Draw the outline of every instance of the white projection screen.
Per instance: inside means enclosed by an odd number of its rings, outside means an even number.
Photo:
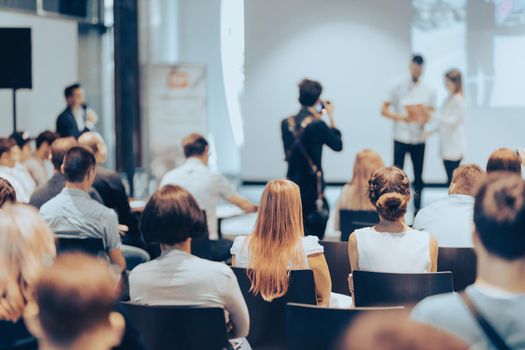
[[[336,154],[326,149],[323,166],[327,180],[333,182],[347,182],[352,172],[352,165],[356,152],[364,148],[372,148],[380,153],[388,165],[392,162],[392,124],[378,114],[390,84],[408,74],[408,62],[413,52],[421,53],[427,61],[424,80],[436,89],[439,107],[445,96],[442,74],[451,68],[459,68],[464,74],[465,94],[468,102],[466,119],[467,149],[464,162],[474,162],[484,166],[488,155],[498,147],[518,147],[524,145],[523,131],[525,126],[525,19],[525,0],[398,0],[245,0],[245,91],[241,100],[246,141],[242,151],[242,180],[264,180],[285,176],[285,165],[280,134],[280,120],[297,112],[297,82],[306,77],[321,81],[324,86],[324,97],[333,101],[338,125],[344,136],[344,152]],[[437,136],[428,139],[425,159],[424,180],[429,183],[443,183],[446,177],[440,157]],[[406,171],[411,175],[409,161]]]

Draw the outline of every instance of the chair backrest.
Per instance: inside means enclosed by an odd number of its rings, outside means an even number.
[[[250,291],[251,283],[248,277],[246,269],[232,267],[233,270],[238,280],[241,291],[247,304],[250,315],[250,332],[247,338],[251,346],[268,346],[274,348],[285,348],[286,344],[285,337],[285,306],[287,302],[293,302],[316,305],[317,301],[312,270],[294,270],[290,272],[290,280],[287,294],[281,298],[275,299],[271,302],[267,302],[259,295],[255,295]]]
[[[348,284],[348,276],[351,272],[348,251],[348,242],[342,242],[320,241],[320,243],[324,248],[324,253],[328,266],[331,278],[333,292],[348,295],[350,295]]]
[[[106,252],[103,240],[99,238],[84,237],[79,235],[68,235],[60,234],[56,236],[56,240],[57,250],[59,254],[70,251],[80,251],[84,253],[96,256],[106,256]]]
[[[221,350],[230,348],[228,340],[224,312],[221,307],[208,308],[181,306],[150,306],[127,303],[122,303],[130,318],[141,334],[148,350],[168,349],[173,350],[201,350],[208,349]]]
[[[341,241],[347,241],[351,233],[357,229],[373,226],[379,223],[379,216],[376,211],[369,211],[353,210],[341,209],[339,213],[340,215],[340,219]]]
[[[438,271],[451,271],[454,283],[454,290],[458,292],[464,290],[469,285],[473,284],[476,278],[477,268],[476,264],[477,260],[476,255],[473,248],[464,247],[464,248],[440,247],[438,255]]]
[[[354,295],[355,307],[391,306],[408,305],[415,303],[429,296],[453,291],[452,272],[422,273],[388,273],[364,271],[353,270]]]
[[[307,350],[332,349],[336,344],[343,333],[354,319],[359,315],[365,312],[398,312],[403,310],[403,307],[380,308],[364,308],[342,309],[330,308],[294,303],[288,303],[286,307],[286,315],[287,349],[294,350]]]

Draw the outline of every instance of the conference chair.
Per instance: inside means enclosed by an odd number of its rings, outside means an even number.
[[[353,210],[341,209],[339,213],[340,215],[340,219],[341,241],[348,241],[349,236],[357,229],[373,226],[379,223],[379,217],[377,212],[373,211],[357,210]]]
[[[463,247],[464,248],[444,247],[440,247],[438,255],[438,271],[451,271],[453,279],[455,292],[459,292],[475,282],[477,269],[476,265],[477,259],[473,248]]]
[[[340,337],[356,317],[366,312],[399,312],[403,310],[403,307],[378,308],[364,308],[340,309],[293,303],[286,304],[286,329],[288,350],[307,350],[330,349],[334,348]]]
[[[319,242],[324,248],[324,253],[328,266],[332,283],[332,292],[338,293],[351,296],[348,285],[348,275],[351,273],[350,264],[348,253],[348,242],[341,242],[321,241]]]
[[[250,316],[250,332],[247,338],[251,346],[254,350],[265,349],[286,349],[285,318],[285,306],[287,302],[293,302],[316,305],[317,301],[312,270],[295,270],[291,271],[290,276],[289,288],[285,296],[274,300],[270,302],[265,301],[260,295],[255,295],[250,291],[251,283],[248,277],[246,269],[232,267],[233,270],[238,280],[241,291],[247,304]]]
[[[395,306],[414,304],[429,296],[453,291],[453,281],[451,272],[421,273],[391,273],[375,272],[355,270],[352,275],[354,287],[354,301],[356,307]]]
[[[77,234],[56,234],[56,241],[58,255],[65,252],[78,251],[91,255],[98,256],[106,256],[106,252],[103,240],[99,238],[84,237]]]
[[[227,333],[224,312],[223,308],[206,308],[186,306],[155,306],[139,305],[131,303],[121,303],[125,309],[129,317],[141,334],[148,350],[160,350],[164,349],[177,350],[215,350],[232,349],[227,337]]]

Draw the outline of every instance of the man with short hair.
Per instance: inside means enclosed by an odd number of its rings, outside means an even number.
[[[220,197],[237,206],[246,212],[253,212],[257,211],[257,206],[253,204],[247,199],[237,194],[233,187],[221,174],[214,172],[208,168],[209,152],[208,142],[202,135],[194,133],[185,137],[182,142],[182,146],[187,161],[182,165],[168,172],[161,180],[161,187],[168,184],[176,184],[188,190],[196,199],[201,209],[206,212],[209,231],[211,240],[218,238],[218,223],[216,214],[217,204]]]
[[[65,176],[60,170],[65,154],[73,147],[77,145],[77,142],[74,137],[67,137],[65,138],[59,138],[51,144],[51,162],[54,168],[55,173],[53,175],[45,184],[36,189],[30,197],[29,204],[30,204],[38,209],[61,192],[64,187],[66,181]],[[92,198],[100,203],[103,203],[102,199],[95,189],[91,188],[88,192]]]
[[[31,193],[27,190],[23,183],[23,179],[20,178],[20,173],[16,169],[16,144],[14,140],[7,138],[0,138],[0,176],[10,182],[15,190],[18,200],[23,203],[27,203],[29,199]]]
[[[94,111],[86,106],[85,102],[84,91],[82,87],[78,82],[65,88],[64,94],[67,104],[66,108],[58,117],[56,121],[56,132],[62,137],[67,137],[71,136],[78,138],[81,134],[94,128],[98,118]]]
[[[525,281],[524,277],[525,265],[525,182],[517,175],[509,173],[489,174],[481,186],[475,198],[473,242],[477,257],[477,278],[475,284],[468,287],[463,294],[451,293],[429,297],[416,305],[412,312],[412,317],[416,320],[442,329],[457,336],[472,348],[525,349]],[[493,329],[507,346],[495,347],[493,337],[477,323],[482,319]]]
[[[12,151],[12,155],[15,162],[14,172],[16,173],[16,176],[21,184],[24,188],[25,192],[30,195],[36,188],[36,184],[31,174],[25,164],[26,161],[30,158],[32,154],[32,150],[31,143],[33,139],[30,136],[28,132],[18,131],[13,133],[8,137],[15,142],[15,146]]]
[[[107,147],[101,135],[94,132],[85,132],[78,138],[78,143],[89,148],[93,153],[97,162],[96,171],[96,176],[93,185],[102,198],[104,205],[115,210],[119,218],[119,224],[127,226],[127,232],[123,239],[123,243],[143,248],[144,243],[138,229],[138,222],[131,210],[125,188],[119,174],[104,167],[101,165],[106,161],[107,151]]]
[[[31,156],[24,163],[35,181],[37,186],[42,186],[50,179],[53,174],[53,165],[50,160],[52,143],[58,138],[58,134],[47,130],[39,134],[35,140],[36,145],[36,149]]]
[[[383,116],[394,121],[394,165],[400,169],[404,168],[405,157],[407,153],[410,155],[413,166],[414,172],[413,186],[416,193],[414,196],[414,203],[416,212],[420,209],[421,201],[421,194],[424,185],[422,176],[423,170],[425,148],[424,131],[425,124],[430,120],[432,112],[435,110],[435,91],[424,83],[421,78],[424,66],[424,58],[420,55],[413,55],[410,64],[410,77],[403,79],[392,87],[382,106],[381,113]]]
[[[472,247],[472,229],[473,221],[474,199],[479,185],[483,179],[484,173],[482,169],[477,165],[473,164],[467,164],[456,169],[453,174],[452,182],[449,188],[449,197],[435,202],[420,210],[414,220],[413,228],[418,230],[432,233],[441,247]]]
[[[9,203],[15,203],[17,199],[16,198],[16,194],[15,190],[8,180],[4,179],[5,178],[0,177],[0,209],[4,204]]]
[[[305,235],[315,235],[323,239],[328,219],[328,203],[324,195],[325,182],[322,166],[322,152],[325,145],[337,152],[342,151],[343,147],[341,132],[337,128],[333,115],[334,111],[333,104],[327,100],[320,100],[323,88],[319,82],[307,79],[303,79],[299,84],[299,97],[300,109],[297,115],[281,120],[281,132],[286,161],[288,162],[287,177],[300,187]],[[327,214],[323,216],[316,214],[321,212]],[[326,122],[322,119],[326,118]]]
[[[94,182],[96,162],[94,156],[90,150],[82,146],[73,146],[66,154],[61,169],[66,181],[64,189],[56,196],[43,205],[39,210],[42,217],[56,234],[74,234],[82,236],[102,239],[110,261],[125,271],[126,263],[121,251],[121,243],[118,228],[118,219],[115,212],[94,200],[90,197],[88,192]]]
[[[25,324],[32,334],[39,339],[39,349],[52,350],[72,349],[79,350],[107,350],[117,347],[121,342],[125,327],[125,320],[120,313],[113,311],[118,299],[118,282],[108,264],[102,260],[79,253],[67,253],[58,257],[53,265],[45,270],[37,279],[33,287],[34,297],[29,302],[24,313]]]

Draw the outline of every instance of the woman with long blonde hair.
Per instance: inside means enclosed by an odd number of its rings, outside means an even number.
[[[0,320],[17,321],[21,317],[33,283],[37,278],[44,267],[51,264],[56,253],[53,235],[47,225],[40,217],[34,208],[24,205],[5,205],[0,212],[0,226],[1,230],[0,241]]]
[[[366,211],[375,211],[375,207],[371,202],[368,196],[368,181],[373,172],[378,169],[384,167],[384,163],[380,155],[376,152],[370,149],[363,149],[357,153],[354,162],[352,179],[342,189],[336,204],[334,223],[335,231],[340,231],[340,221],[339,210],[344,209]]]
[[[265,188],[261,198],[257,219],[252,234],[247,237],[237,237],[231,249],[233,266],[248,268],[251,284],[251,289],[254,294],[259,294],[268,301],[284,296],[288,290],[289,276],[289,271],[293,269],[313,269],[316,291],[319,305],[327,306],[330,300],[331,282],[323,247],[319,244],[317,236],[304,236],[302,209],[299,187],[289,180],[279,179],[270,181]]]

